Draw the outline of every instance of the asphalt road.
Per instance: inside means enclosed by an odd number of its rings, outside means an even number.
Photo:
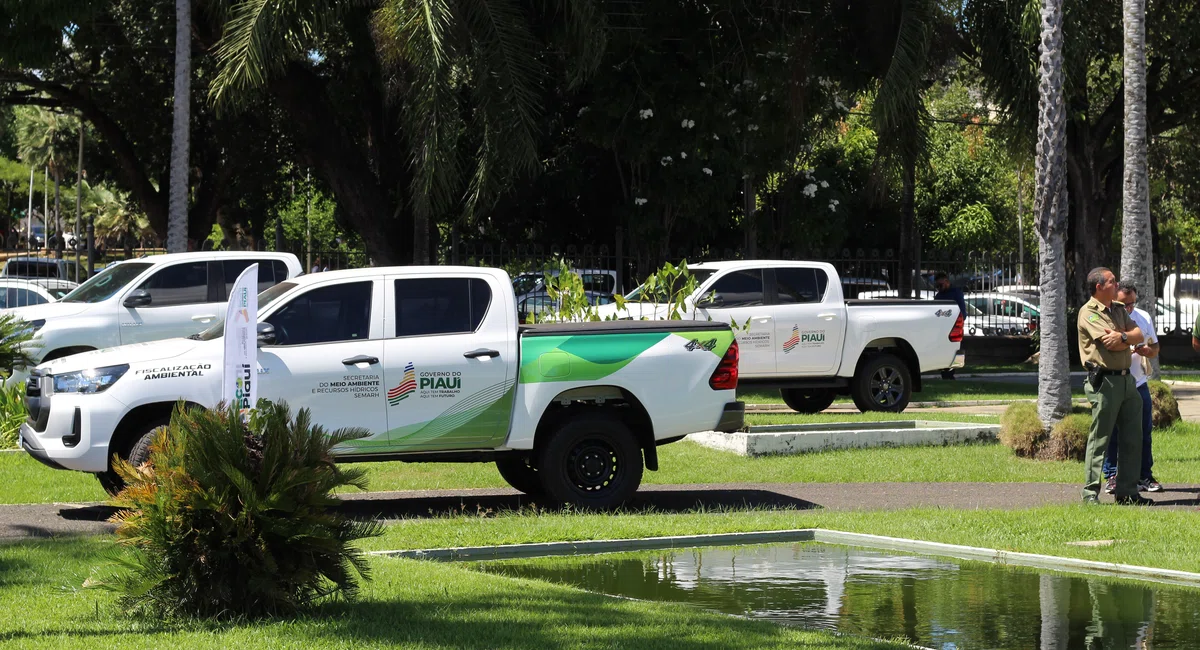
[[[921,507],[968,509],[1017,509],[1078,502],[1080,486],[1042,483],[850,483],[778,484],[732,483],[716,484],[643,486],[627,509],[634,511],[681,512],[701,508],[769,508],[773,509],[882,510]],[[520,508],[536,501],[509,489],[454,490],[386,492],[346,495],[340,509],[357,518],[386,521],[404,518],[425,518],[456,513],[495,512]],[[116,509],[100,504],[46,504],[38,505],[0,505],[0,541],[111,533],[115,527],[107,522]],[[1170,486],[1162,493],[1145,495],[1164,507],[1200,508],[1200,485]]]

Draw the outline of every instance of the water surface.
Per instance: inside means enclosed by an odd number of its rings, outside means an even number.
[[[918,645],[937,648],[1032,649],[1115,648],[1200,649],[1200,590],[1138,582],[1079,577],[985,563],[889,553],[850,547],[805,542],[783,544],[483,562],[473,565],[483,571],[567,584],[595,592],[647,600],[685,603],[713,610],[786,624],[879,638],[903,638]]]

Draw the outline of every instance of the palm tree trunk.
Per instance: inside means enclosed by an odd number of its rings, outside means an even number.
[[[1041,304],[1038,412],[1044,426],[1049,427],[1070,413],[1071,395],[1069,378],[1068,333],[1071,325],[1067,319],[1065,245],[1068,202],[1066,183],[1066,119],[1063,80],[1063,0],[1042,0],[1039,75],[1039,118],[1035,165],[1036,185],[1034,210],[1039,241]]]
[[[176,33],[172,144],[171,155],[167,252],[186,252],[187,240],[189,145],[191,55],[191,11],[190,0],[176,0]]]
[[[64,241],[62,228],[61,211],[61,172],[56,169],[54,175],[54,191],[55,233],[56,241],[54,254],[57,259],[63,259]]]
[[[899,251],[900,268],[896,280],[897,296],[901,298],[912,298],[916,272],[915,181],[915,160],[909,158],[904,161],[902,171],[901,218],[900,224]]]
[[[1152,233],[1150,218],[1147,161],[1146,67],[1145,50],[1145,0],[1123,0],[1124,42],[1124,147],[1123,222],[1120,279],[1134,283],[1137,287],[1140,307],[1155,314],[1156,294],[1154,283]]]

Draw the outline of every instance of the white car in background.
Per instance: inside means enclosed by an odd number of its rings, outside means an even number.
[[[56,302],[12,309],[8,312],[29,322],[35,334],[33,354],[38,363],[93,350],[191,335],[205,329],[223,317],[229,293],[239,274],[251,264],[259,264],[259,291],[302,274],[297,256],[287,253],[240,251],[167,254],[124,261],[105,269]],[[24,381],[29,371],[15,372],[7,381]]]
[[[77,287],[76,283],[52,278],[40,279],[29,279],[0,277],[0,310],[44,304],[58,301]]]

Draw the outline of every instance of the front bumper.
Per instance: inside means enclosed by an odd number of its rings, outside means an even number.
[[[745,427],[745,403],[740,401],[725,403],[720,420],[714,430],[720,432],[732,433],[739,431]]]
[[[29,418],[20,428],[20,445],[29,455],[50,467],[90,472],[108,471],[108,451],[111,438],[127,406],[107,393],[88,394],[68,393],[52,394],[48,386],[50,380],[35,372],[30,378],[26,393],[26,405],[30,413]]]
[[[961,349],[956,352],[954,358],[949,368],[955,369],[962,368],[965,366],[965,354]]]

